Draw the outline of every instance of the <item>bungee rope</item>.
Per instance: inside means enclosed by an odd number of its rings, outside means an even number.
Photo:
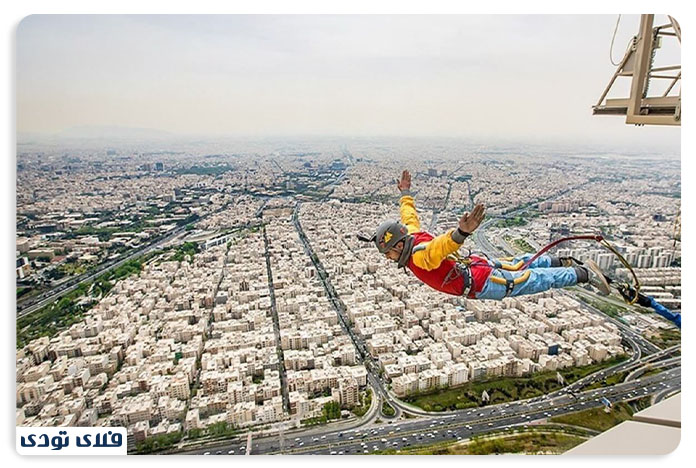
[[[562,238],[552,242],[548,244],[540,250],[532,257],[526,262],[523,265],[520,269],[525,269],[529,267],[536,259],[545,253],[552,248],[559,244],[567,241],[578,240],[594,240],[600,243],[605,239],[600,235],[581,235],[577,236],[574,236]]]

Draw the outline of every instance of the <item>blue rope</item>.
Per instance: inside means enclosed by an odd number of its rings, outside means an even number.
[[[654,309],[656,313],[670,321],[674,323],[677,327],[681,329],[681,314],[673,312],[668,309],[656,301],[653,297],[649,296],[645,296],[650,302],[650,306]]]

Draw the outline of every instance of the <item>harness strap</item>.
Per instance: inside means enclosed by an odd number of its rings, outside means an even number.
[[[503,285],[507,285],[506,274],[511,276],[511,273],[503,270],[495,270],[497,271],[501,271],[504,277],[503,278],[496,276],[492,274],[489,278],[494,283]],[[519,276],[513,279],[514,285],[518,285],[528,280],[531,274],[531,270],[527,270]]]
[[[523,267],[524,263],[521,259],[517,264],[501,264],[501,268],[508,271],[518,271]]]
[[[469,265],[460,257],[456,253],[448,257],[455,261],[455,266],[448,272],[443,281],[441,287],[459,277],[463,277],[464,281],[464,286],[462,296],[466,296],[473,286],[473,282]],[[423,242],[413,247],[411,251],[412,254],[426,249],[429,242]]]
[[[505,283],[506,288],[505,297],[509,297],[513,291],[515,286],[515,284],[514,280],[512,276],[508,271],[504,270],[501,269],[496,271],[500,271],[502,275],[505,280],[506,285]]]

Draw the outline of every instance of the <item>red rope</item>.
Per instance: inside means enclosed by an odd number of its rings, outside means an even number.
[[[573,240],[594,240],[600,243],[604,238],[600,235],[582,235],[580,236],[575,236],[563,238],[557,240],[547,245],[538,252],[521,267],[518,271],[524,270],[539,257],[552,248],[560,243]]]

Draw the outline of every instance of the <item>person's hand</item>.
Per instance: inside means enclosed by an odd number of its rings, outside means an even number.
[[[397,186],[400,191],[405,191],[410,190],[411,184],[411,176],[408,170],[404,170],[401,177],[401,180],[399,181]]]
[[[483,220],[485,216],[485,209],[483,204],[477,204],[474,208],[471,213],[464,213],[462,217],[460,218],[458,227],[464,232],[471,234],[480,225]]]

